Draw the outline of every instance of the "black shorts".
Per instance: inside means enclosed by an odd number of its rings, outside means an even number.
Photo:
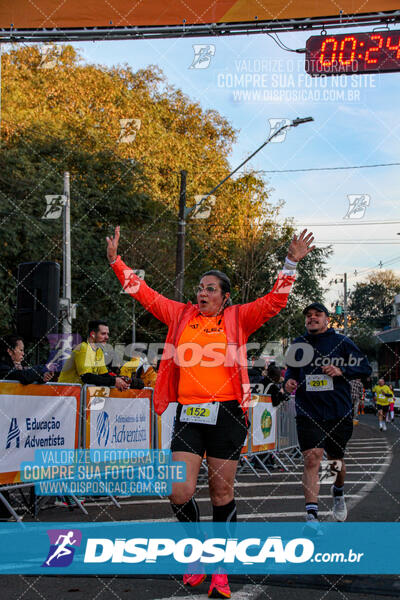
[[[239,403],[234,400],[220,403],[216,425],[181,422],[180,417],[182,405],[178,405],[171,445],[171,452],[189,452],[203,457],[204,453],[211,457],[229,460],[239,460],[241,450],[246,438],[248,427],[248,421]]]
[[[342,459],[344,455],[347,443],[351,437],[353,430],[353,421],[350,416],[339,419],[331,420],[316,420],[299,414],[296,419],[298,437],[300,448],[302,452],[314,448],[324,448],[330,458]]]
[[[376,404],[376,407],[378,411],[381,410],[383,414],[383,416],[386,416],[389,411],[389,405],[384,405]]]

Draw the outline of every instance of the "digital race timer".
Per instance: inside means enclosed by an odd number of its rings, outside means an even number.
[[[308,39],[306,45],[306,60],[305,71],[312,76],[323,75],[386,72],[400,71],[400,31],[387,31],[377,31],[369,33],[354,33],[350,34],[313,36]]]

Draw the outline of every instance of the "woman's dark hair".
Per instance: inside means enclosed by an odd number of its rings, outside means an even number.
[[[14,334],[10,334],[0,338],[0,357],[2,361],[11,365],[12,361],[8,350],[15,350],[18,341],[23,341],[22,337]]]
[[[212,270],[205,272],[201,277],[201,279],[206,276],[212,276],[216,277],[219,281],[221,289],[223,294],[230,293],[231,289],[231,284],[229,279],[227,275],[224,273],[218,270]]]
[[[222,293],[224,295],[231,292],[231,285],[229,277],[224,273],[218,270],[210,270],[202,274],[201,279],[206,276],[212,276],[216,277],[219,281]],[[230,297],[224,304],[224,307],[233,303]]]

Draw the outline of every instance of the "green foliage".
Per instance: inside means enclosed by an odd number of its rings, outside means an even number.
[[[381,329],[390,325],[393,309],[394,296],[400,292],[400,278],[396,276],[391,270],[383,272],[375,272],[371,274],[367,281],[356,285],[354,290],[350,295],[349,311],[352,318],[357,321],[361,321],[365,324],[375,329]]]
[[[43,220],[46,194],[62,194],[64,170],[71,174],[72,296],[78,307],[74,330],[84,332],[88,319],[108,317],[114,339],[130,342],[132,302],[129,296],[120,293],[120,286],[105,260],[105,238],[117,223],[121,225],[121,253],[129,266],[145,269],[147,283],[168,297],[174,297],[176,237],[180,169],[188,170],[188,206],[195,203],[195,195],[204,194],[229,173],[228,156],[235,138],[235,132],[226,120],[214,111],[205,111],[180,91],[169,86],[160,70],[155,66],[134,73],[127,65],[110,68],[83,64],[73,48],[65,45],[54,69],[42,69],[38,47],[25,47],[2,55],[2,137],[0,159],[0,210],[2,225],[0,280],[4,292],[0,315],[4,327],[11,327],[14,310],[17,266],[19,262],[51,260],[62,262],[62,220]],[[192,290],[202,272],[214,267],[226,271],[232,281],[234,302],[248,302],[270,289],[285,256],[293,231],[293,224],[289,221],[278,223],[280,204],[271,204],[266,184],[252,172],[226,183],[217,193],[217,202],[208,220],[188,220],[186,249],[185,299],[194,300]],[[319,281],[324,275],[325,251],[317,250],[300,264],[298,280],[287,309],[257,333],[259,341],[295,335],[303,324],[301,309],[307,301],[323,298]],[[136,305],[138,341],[163,341],[165,327]],[[122,132],[121,119],[141,120],[135,139],[125,144],[124,136],[136,133],[131,124]]]
[[[350,294],[349,311],[351,322],[351,335],[358,345],[373,359],[376,355],[376,339],[373,333],[386,327],[390,327],[393,311],[394,296],[400,292],[400,278],[395,275],[391,270],[380,272],[375,272],[371,274],[366,282],[358,283]]]

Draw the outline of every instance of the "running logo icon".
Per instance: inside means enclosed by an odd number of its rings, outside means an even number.
[[[63,208],[66,204],[67,198],[63,195],[45,195],[46,203],[47,203],[45,212],[41,219],[51,220],[55,220],[59,219],[62,213]]]
[[[192,46],[194,53],[194,57],[189,69],[206,69],[210,64],[212,58],[215,54],[216,49],[214,44],[195,44]]]
[[[20,430],[18,425],[17,418],[13,417],[11,421],[7,437],[6,448],[7,449],[11,448],[11,444],[15,439],[15,447],[18,448],[20,447]]]
[[[103,411],[97,416],[96,427],[96,432],[98,444],[99,446],[104,445],[102,446],[107,446],[109,435],[110,425],[108,412]]]
[[[135,272],[131,270],[132,269],[124,269],[124,283],[122,289],[120,293],[135,294],[139,291],[141,283],[141,279],[140,274],[137,275],[138,279],[134,277]],[[144,277],[144,270],[143,273],[143,279]],[[136,273],[140,272],[138,271]]]
[[[342,219],[361,219],[364,217],[366,210],[370,204],[370,196],[367,194],[352,194],[347,196],[349,204],[348,210],[346,214]]]
[[[277,134],[271,141],[271,143],[280,143],[284,141],[288,130],[286,128],[277,135],[278,130],[284,126],[288,126],[290,124],[290,120],[286,118],[269,118],[270,131],[269,136],[271,137],[272,135]]]
[[[81,546],[82,534],[81,530],[56,529],[46,531],[49,537],[50,545],[49,551],[45,561],[42,565],[42,567],[67,567],[72,563],[74,556],[75,548]]]

